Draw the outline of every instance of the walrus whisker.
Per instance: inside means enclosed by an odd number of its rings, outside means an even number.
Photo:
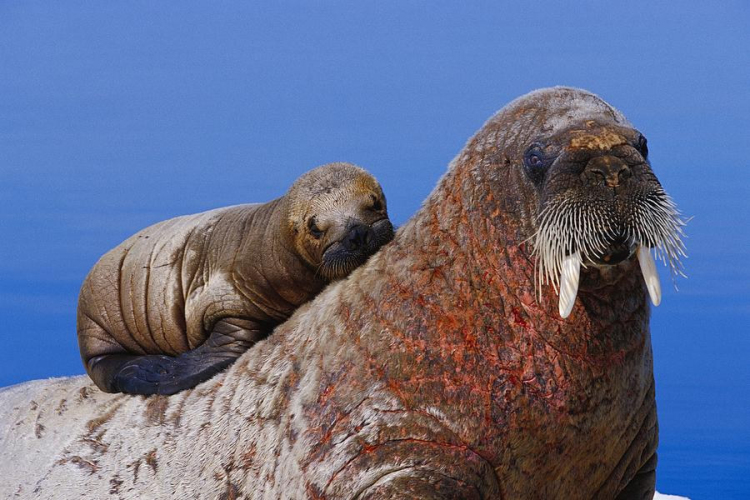
[[[686,224],[672,199],[662,189],[658,188],[632,202],[631,213],[624,225],[617,223],[618,216],[610,208],[581,202],[560,196],[547,202],[537,217],[537,230],[531,238],[534,248],[532,254],[538,256],[535,265],[537,296],[540,301],[542,286],[550,284],[559,296],[562,290],[561,277],[573,276],[569,271],[563,272],[570,264],[570,256],[580,254],[580,265],[585,266],[586,262],[596,264],[595,260],[605,254],[613,241],[622,241],[631,249],[645,247],[652,250],[670,271],[674,283],[676,275],[685,276],[680,258],[687,257],[682,239],[685,235],[683,228]],[[659,278],[651,269],[650,262],[654,260],[645,254],[645,250],[638,254],[643,255],[640,261],[642,270],[649,283],[649,291],[655,305],[660,301],[660,293],[652,281]],[[570,309],[570,287],[566,284],[566,296],[560,306],[561,313]]]
[[[322,270],[324,263],[325,262],[322,262],[316,267],[314,275],[316,279],[319,278],[324,277]]]

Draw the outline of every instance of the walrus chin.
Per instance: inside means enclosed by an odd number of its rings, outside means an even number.
[[[548,166],[550,172],[577,164],[577,174],[585,180],[575,189],[550,189],[552,193],[544,193],[540,210],[536,220],[537,231],[532,238],[536,262],[536,282],[540,295],[542,286],[551,284],[559,295],[558,311],[562,318],[567,318],[572,311],[578,291],[581,269],[590,266],[601,268],[616,266],[636,256],[652,303],[657,307],[661,301],[661,287],[652,251],[669,267],[672,275],[684,275],[680,259],[687,256],[683,242],[685,222],[675,204],[658,182],[646,160],[645,141],[642,137],[644,152],[619,143],[615,148],[583,148],[568,148]],[[618,135],[608,131],[597,135],[609,137]]]

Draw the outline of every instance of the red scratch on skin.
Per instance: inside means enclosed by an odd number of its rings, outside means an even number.
[[[325,405],[329,397],[332,393],[334,389],[334,384],[333,384],[326,387],[322,390],[318,399],[319,403],[321,406]]]
[[[397,382],[392,379],[387,377],[385,371],[379,370],[381,376],[381,380],[386,380],[386,384],[396,395],[400,401],[405,402],[409,400],[404,393],[401,387]]]
[[[379,445],[376,445],[364,444],[361,451],[364,454],[372,453],[374,451],[379,448]]]
[[[520,312],[517,308],[513,307],[511,311],[512,313],[515,324],[519,325],[525,329],[528,329],[528,324],[523,318],[520,313]]]
[[[306,484],[306,488],[309,498],[313,500],[323,500],[327,497],[323,493],[317,486],[313,484],[308,482]]]
[[[323,435],[322,434],[321,440],[321,444],[327,444],[330,440],[331,439],[333,430],[335,426],[335,423],[328,427]]]
[[[451,334],[455,332],[459,326],[459,322],[455,314],[450,313],[446,313],[443,317],[439,318],[437,328],[438,332],[445,334]]]
[[[476,333],[473,330],[466,326],[461,329],[462,336],[464,341],[464,345],[467,350],[477,351],[478,341]]]

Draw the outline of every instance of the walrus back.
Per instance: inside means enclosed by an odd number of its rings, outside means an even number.
[[[201,311],[197,311],[188,319],[185,314],[185,304],[191,295],[202,290],[208,275],[207,262],[211,256],[208,248],[213,230],[218,220],[235,206],[172,219],[158,223],[142,230],[102,256],[84,280],[79,298],[78,313],[78,332],[81,355],[85,363],[94,356],[124,352],[139,354],[163,354],[176,355],[190,350],[205,340]],[[254,210],[257,205],[246,205],[243,209]]]
[[[0,391],[0,445],[3,459],[0,463],[0,498],[42,498],[36,488],[62,459],[61,451],[77,440],[85,431],[94,416],[106,411],[121,396],[104,393],[95,389],[87,376],[79,376],[56,379],[34,381],[16,385]],[[61,498],[65,496],[64,489],[73,486],[76,477],[70,476],[70,484],[57,484],[63,490],[56,493]],[[90,464],[80,457],[79,468],[91,468]]]

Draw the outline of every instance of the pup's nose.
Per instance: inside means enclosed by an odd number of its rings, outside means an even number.
[[[363,224],[356,224],[350,229],[348,234],[343,239],[342,243],[347,250],[356,250],[366,245],[370,235],[370,231],[369,227]]]
[[[611,187],[616,187],[632,176],[630,168],[622,159],[612,156],[600,156],[592,159],[587,163],[585,171],[590,182],[593,184],[603,185]]]

